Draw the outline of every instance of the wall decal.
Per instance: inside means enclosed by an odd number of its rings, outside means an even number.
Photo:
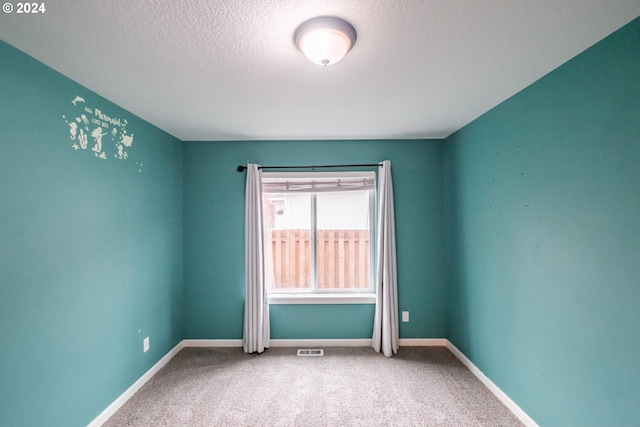
[[[121,118],[115,117],[99,108],[93,108],[87,104],[83,97],[77,95],[69,102],[74,106],[70,108],[69,120],[67,115],[61,115],[68,126],[69,136],[73,150],[77,152],[87,151],[93,153],[94,157],[104,160],[111,158],[118,160],[127,160],[134,143],[134,133],[129,134],[127,130],[128,120]],[[139,172],[142,172],[142,163],[135,162]],[[89,150],[90,139],[91,137],[91,146]]]
[[[77,95],[75,99],[71,101],[74,105],[77,105],[77,102],[83,102],[84,104],[85,100],[82,97],[78,96]]]

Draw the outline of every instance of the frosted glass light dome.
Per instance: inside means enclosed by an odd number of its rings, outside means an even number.
[[[322,66],[332,65],[340,61],[353,46],[357,37],[356,31],[352,25],[341,19],[333,17],[317,17],[304,22],[297,29],[294,36],[296,45],[310,61]]]

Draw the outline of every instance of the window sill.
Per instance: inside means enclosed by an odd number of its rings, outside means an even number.
[[[356,294],[309,294],[270,294],[268,297],[268,301],[270,305],[285,304],[375,304],[376,298],[375,293],[368,293],[364,294],[360,293]]]

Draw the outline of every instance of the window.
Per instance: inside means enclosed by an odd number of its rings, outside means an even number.
[[[262,184],[266,284],[270,297],[296,294],[305,296],[318,297],[338,294],[343,296],[373,292],[373,232],[375,172],[341,172],[331,173],[313,172],[309,173],[263,173]]]

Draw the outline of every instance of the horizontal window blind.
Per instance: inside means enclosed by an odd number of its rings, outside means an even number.
[[[298,174],[289,174],[292,176],[287,176],[281,173],[274,174],[268,173],[263,173],[262,184],[262,191],[266,193],[286,193],[331,192],[373,190],[375,187],[375,172],[368,173],[344,173],[341,175],[338,173],[315,173],[312,178],[308,172],[306,177],[296,176]]]

